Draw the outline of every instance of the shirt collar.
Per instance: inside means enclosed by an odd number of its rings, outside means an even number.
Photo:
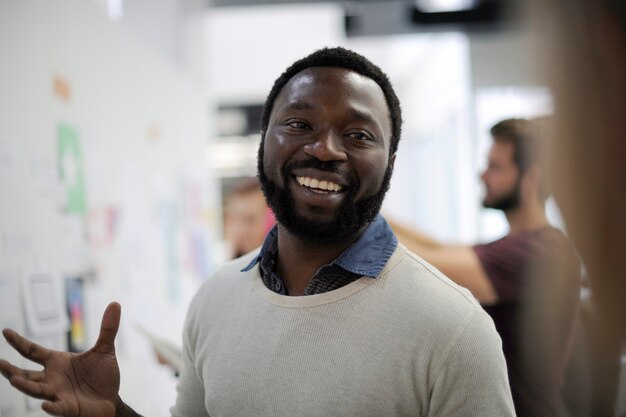
[[[364,276],[377,277],[381,272],[398,245],[398,241],[390,226],[383,217],[379,214],[363,233],[358,240],[345,250],[331,265],[336,265],[347,271]],[[254,257],[252,261],[241,272],[248,271],[267,256],[274,256],[274,252],[271,248],[276,248],[277,244],[278,232],[277,226],[274,226],[265,239],[258,256]]]

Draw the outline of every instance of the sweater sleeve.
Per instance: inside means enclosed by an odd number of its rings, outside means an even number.
[[[175,405],[171,408],[170,412],[173,417],[209,417],[205,405],[205,392],[203,382],[197,372],[198,367],[196,361],[195,349],[197,338],[198,338],[194,323],[193,302],[185,324],[183,339],[183,355],[182,368],[179,381],[177,385],[177,397]]]
[[[490,417],[514,417],[515,413],[508,381],[508,377],[500,339],[491,320],[478,306],[465,326],[451,343],[445,359],[435,379],[431,394],[428,417],[467,417],[471,416]]]

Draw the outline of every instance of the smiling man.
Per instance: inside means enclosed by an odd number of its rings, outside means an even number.
[[[385,73],[362,56],[342,48],[322,49],[293,64],[277,79],[266,101],[258,163],[259,176],[267,201],[277,217],[277,226],[268,234],[261,248],[224,266],[202,286],[190,307],[184,331],[183,368],[172,414],[177,417],[268,416],[446,416],[514,416],[500,340],[490,319],[467,290],[462,289],[401,246],[385,220],[378,214],[393,170],[401,127],[400,104]],[[113,303],[105,313],[100,339],[92,351],[75,357],[34,346],[11,331],[4,334],[17,351],[47,367],[45,373],[26,373],[3,361],[0,370],[23,392],[46,399],[43,409],[57,415],[90,416],[137,415],[118,398],[119,377],[112,346],[119,321],[119,305]]]
[[[342,276],[325,278],[324,271],[316,272],[323,265],[328,265],[363,233],[376,218],[389,185],[398,139],[392,140],[392,125],[384,93],[380,86],[373,80],[351,70],[329,67],[311,67],[303,70],[288,80],[274,102],[268,102],[263,120],[264,138],[259,150],[259,175],[268,203],[275,213],[281,225],[268,239],[266,248],[275,254],[267,262],[272,262],[278,251],[278,276],[266,270],[266,284],[271,280],[282,288],[280,275],[286,288],[282,293],[293,295],[314,294],[320,286],[327,291],[343,285],[352,278],[361,277],[357,265],[346,268]],[[382,219],[373,228],[379,230],[389,256],[397,242],[391,233],[385,233]],[[368,263],[375,269],[383,266],[386,260],[384,256]],[[399,118],[399,104],[393,95],[393,103]],[[379,253],[373,252],[369,257],[375,257]]]

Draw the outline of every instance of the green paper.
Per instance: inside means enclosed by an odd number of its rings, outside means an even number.
[[[57,127],[57,138],[59,165],[61,179],[66,189],[66,208],[68,212],[83,215],[86,211],[85,186],[83,164],[78,133],[73,127],[60,123]]]

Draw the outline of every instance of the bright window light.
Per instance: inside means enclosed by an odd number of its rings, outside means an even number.
[[[424,12],[434,13],[437,12],[447,12],[465,10],[472,9],[476,4],[478,0],[415,0],[415,4],[418,9]]]
[[[112,20],[116,20],[114,21],[120,20],[123,16],[123,0],[107,0],[107,9],[108,17]]]

